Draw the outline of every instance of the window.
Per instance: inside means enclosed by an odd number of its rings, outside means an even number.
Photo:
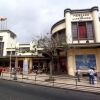
[[[93,39],[94,36],[93,31],[93,24],[91,22],[87,22],[87,36],[89,39]]]
[[[7,51],[7,55],[10,55],[11,54],[10,51]]]
[[[78,37],[78,32],[77,23],[72,23],[72,27],[73,39],[77,39]]]
[[[65,36],[66,38],[65,31],[66,30],[62,30],[58,32],[59,40],[59,42],[65,42],[66,40]]]
[[[3,56],[3,52],[4,42],[0,42],[0,56]]]
[[[82,22],[80,23],[78,23],[79,36],[80,39],[86,39],[87,37],[86,24],[87,23]]]
[[[4,40],[3,39],[2,35],[1,37],[0,35],[0,41]]]
[[[30,48],[28,47],[21,47],[20,46],[19,51],[24,53],[26,52],[29,52],[30,50]]]
[[[84,40],[94,39],[93,27],[93,23],[90,21],[88,22],[73,22],[72,25],[72,30],[73,40],[83,40],[86,39]]]

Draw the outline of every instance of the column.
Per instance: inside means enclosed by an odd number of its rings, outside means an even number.
[[[59,74],[60,72],[60,64],[58,59],[57,64],[57,70]]]
[[[46,62],[43,62],[43,68],[44,70],[47,66],[45,65],[47,65]]]
[[[72,37],[71,24],[71,12],[70,14],[71,10],[70,9],[66,9],[65,12],[65,16],[66,28],[66,41],[68,44],[72,43]]]
[[[98,13],[98,7],[93,7],[92,10],[93,21],[94,27],[95,39],[96,42],[100,42],[100,25]]]
[[[32,62],[32,58],[30,58],[29,63],[29,72],[32,72],[32,66],[33,66]]]
[[[23,62],[23,74],[28,74],[28,58],[25,58]]]
[[[100,74],[100,50],[99,47],[96,51],[96,68],[97,72],[99,72]]]
[[[68,75],[70,75],[74,76],[75,72],[74,74],[74,62],[73,64],[74,59],[73,61],[74,58],[73,57],[75,56],[69,55],[67,59],[69,60],[67,60],[68,62]]]
[[[18,66],[18,58],[16,56],[15,63],[15,67],[17,70]]]

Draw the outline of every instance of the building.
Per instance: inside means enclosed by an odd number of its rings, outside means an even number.
[[[46,58],[42,56],[42,52],[43,48],[38,47],[38,46],[35,42],[31,42],[27,44],[21,44],[16,41],[16,34],[12,32],[13,31],[7,29],[7,25],[5,25],[7,21],[6,20],[5,18],[1,18],[0,16],[0,22],[1,20],[0,27],[0,67],[3,67],[4,69],[9,71],[10,68],[15,67],[17,69],[21,69],[21,71],[23,71],[23,67],[26,71],[25,67],[27,67],[27,72],[31,72],[34,67],[38,66],[38,68],[43,68],[47,67],[47,62],[49,59],[50,58]]]
[[[22,44],[15,42],[16,39],[16,35],[12,32],[9,30],[3,30],[0,35],[1,38],[2,36],[2,41],[0,42],[1,46],[1,51],[0,62],[0,66],[7,68],[14,67],[16,67],[16,69],[20,68],[22,72],[25,65],[23,64],[27,63],[28,71],[31,72],[32,70],[32,68],[33,70],[35,66],[39,66],[37,67],[40,68],[40,69],[44,67],[44,68],[46,67],[46,63],[49,59],[42,56],[42,52],[43,48],[38,47],[34,42],[32,42],[28,44]],[[11,33],[12,34],[15,36],[15,39],[14,37],[12,41]]]
[[[96,72],[100,72],[100,19],[98,15],[99,8],[96,6],[89,9],[77,9],[73,10],[69,9],[70,8],[64,10],[64,19],[61,20],[56,23],[52,26],[51,31],[52,36],[57,42],[57,44],[59,52],[59,59],[57,62],[56,71],[61,71],[65,72],[70,75],[75,75],[76,70],[79,69],[84,73],[88,71],[87,70],[91,67],[93,67],[98,71]],[[65,44],[66,46],[65,48],[64,46]],[[66,48],[66,51],[65,49]]]
[[[41,69],[46,67],[46,63],[48,59],[49,58],[46,58],[42,56],[42,52],[43,48],[38,47],[38,45],[36,43],[32,42],[28,44],[21,44],[17,43],[16,46],[16,56],[15,54],[16,58],[16,66],[22,68],[23,70],[24,66],[24,63],[27,62],[28,67],[28,71],[31,72],[32,70],[33,69],[38,66],[38,69]]]
[[[0,66],[9,66],[10,64],[10,56],[7,56],[11,54],[11,51],[13,55],[15,55],[15,51],[16,41],[16,34],[9,30],[0,30]],[[10,48],[10,49],[9,50],[9,48]],[[11,50],[11,48],[12,48],[12,49]],[[9,60],[8,61],[8,59],[9,59]]]

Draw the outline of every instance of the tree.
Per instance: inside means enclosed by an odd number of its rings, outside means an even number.
[[[47,34],[43,36],[42,36],[39,38],[37,43],[38,47],[44,48],[42,52],[42,54],[50,58],[50,64],[49,62],[50,66],[49,65],[50,73],[50,78],[52,78],[53,70],[53,64],[54,66],[53,62],[54,64],[54,59],[57,54],[56,49],[57,51],[56,46],[57,48],[56,44],[57,42],[52,36],[51,38],[51,34]]]
[[[66,41],[57,40],[57,39],[51,36],[51,34],[46,34],[46,35],[38,37],[37,44],[38,47],[44,48],[42,52],[42,54],[50,58],[50,67],[49,65],[50,73],[50,78],[52,78],[53,71],[54,63],[55,58],[58,58],[59,60],[59,55],[58,57],[60,50],[66,51],[64,52],[68,53],[67,52],[70,48],[69,44],[66,43]]]

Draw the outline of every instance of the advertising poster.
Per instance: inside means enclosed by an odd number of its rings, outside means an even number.
[[[23,74],[26,74],[27,76],[28,72],[28,60],[26,58],[23,63]]]
[[[96,67],[96,59],[95,55],[91,54],[92,55],[76,55],[75,58],[76,65],[76,69],[80,69],[83,70],[81,69],[85,70],[91,68],[91,67],[94,68]]]

